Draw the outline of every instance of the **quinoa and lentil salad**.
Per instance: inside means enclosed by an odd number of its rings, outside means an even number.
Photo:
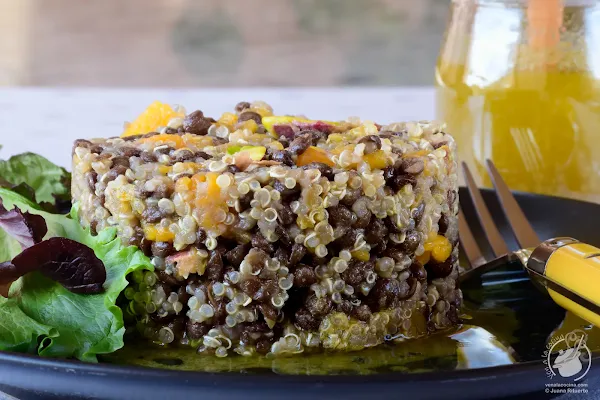
[[[458,269],[457,182],[454,139],[443,131],[443,125],[430,122],[393,123],[385,126],[355,118],[336,122],[308,119],[302,116],[275,116],[269,104],[242,102],[216,120],[199,111],[187,112],[155,101],[120,137],[76,141],[73,151],[72,198],[79,207],[80,222],[94,233],[114,226],[123,245],[137,245],[151,260],[155,271],[135,270],[120,300],[128,326],[151,341],[163,344],[180,343],[221,358],[231,354],[295,354],[320,349],[348,351],[375,346],[389,339],[400,340],[425,336],[457,324],[462,295],[457,286]]]

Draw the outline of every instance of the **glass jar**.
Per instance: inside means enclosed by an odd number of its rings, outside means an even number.
[[[480,185],[491,186],[485,170],[485,159],[492,159],[512,189],[600,202],[600,0],[453,0],[450,23],[445,36],[436,70],[437,104],[437,118],[447,122],[449,132],[456,137],[459,148],[459,157],[471,167]]]

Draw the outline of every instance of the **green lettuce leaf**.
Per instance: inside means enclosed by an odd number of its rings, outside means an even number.
[[[11,157],[9,160],[0,160],[0,176],[3,181],[7,181],[13,185],[28,184],[35,192],[35,199],[37,203],[48,202],[54,204],[57,199],[68,195],[70,190],[70,175],[65,169],[54,164],[45,158],[39,155],[31,153],[25,153]]]
[[[22,249],[20,243],[9,235],[2,229],[0,229],[0,262],[2,262],[10,260],[20,253]]]
[[[50,327],[39,323],[25,314],[21,309],[15,299],[6,299],[0,296],[0,349],[15,352],[35,352],[37,345],[37,338],[41,336],[46,337],[54,337],[58,333]]]
[[[78,237],[83,237],[89,234],[80,225],[77,218],[73,218],[60,214],[54,214],[41,210],[37,204],[17,193],[8,189],[0,187],[0,198],[2,198],[4,207],[9,210],[16,206],[23,211],[42,216],[46,221],[48,232],[45,238],[54,237],[64,237],[79,241]],[[13,258],[17,254],[13,254],[8,258],[4,259],[0,258],[0,262]],[[75,206],[72,211],[77,209]]]
[[[79,224],[77,216],[78,206],[74,206],[69,216],[46,213],[35,208],[33,203],[13,192],[0,188],[0,195],[6,208],[11,209],[14,205],[25,211],[43,216],[48,226],[48,237],[61,236],[80,242],[93,249],[97,257],[103,261],[107,271],[107,278],[103,293],[94,295],[84,295],[72,293],[59,284],[36,272],[28,274],[11,287],[10,299],[0,304],[0,316],[9,315],[16,320],[10,324],[0,324],[0,350],[23,349],[37,349],[38,355],[54,357],[75,357],[83,361],[96,362],[96,354],[104,354],[113,352],[124,346],[123,337],[125,330],[122,311],[116,304],[117,297],[126,287],[128,283],[126,276],[135,270],[152,270],[153,267],[148,258],[136,247],[132,246],[125,247],[117,237],[116,228],[109,228],[93,236]],[[15,323],[22,327],[17,336],[13,332]],[[0,253],[6,260],[15,256],[5,251],[9,255]],[[27,337],[31,339],[29,343],[24,343]]]

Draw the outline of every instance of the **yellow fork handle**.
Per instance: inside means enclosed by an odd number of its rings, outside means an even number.
[[[527,269],[538,275],[543,275],[542,282],[555,302],[559,305],[600,328],[600,249],[571,238],[558,238],[545,241],[533,251],[527,265]]]

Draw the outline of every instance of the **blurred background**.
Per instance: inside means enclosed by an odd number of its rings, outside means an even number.
[[[91,1],[69,0],[0,0],[0,86],[77,86],[176,87],[193,86],[216,87],[255,86],[411,86],[432,85],[434,68],[449,9],[450,0],[111,0]]]

